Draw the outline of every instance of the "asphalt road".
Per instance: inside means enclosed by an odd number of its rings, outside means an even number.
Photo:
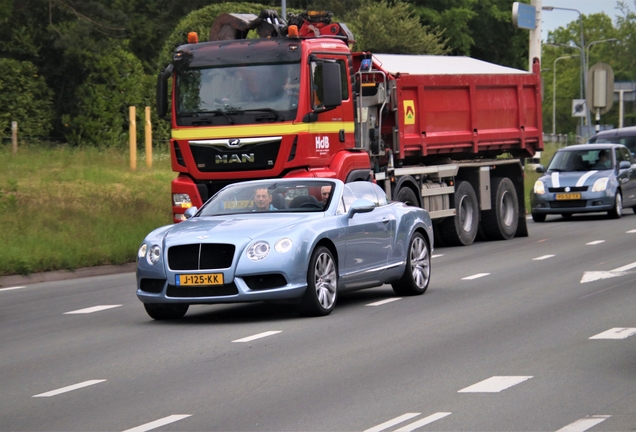
[[[620,221],[595,216],[575,217],[569,221],[553,217],[541,225],[529,221],[530,237],[434,250],[432,282],[425,296],[397,298],[389,286],[343,295],[330,317],[303,319],[290,307],[261,304],[191,307],[185,318],[175,322],[152,322],[135,296],[134,272],[0,288],[0,431],[118,431],[131,430],[244,431],[460,431],[635,431],[636,427],[636,218],[630,211]]]

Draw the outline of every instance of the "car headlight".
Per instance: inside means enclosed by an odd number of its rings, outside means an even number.
[[[175,206],[183,208],[190,208],[192,205],[191,199],[189,195],[190,194],[172,194],[173,204],[173,206]]]
[[[146,254],[148,245],[145,242],[139,249],[138,253],[138,257],[140,258],[144,258]]]
[[[545,194],[545,187],[543,182],[539,180],[537,180],[534,185],[534,189],[533,190],[535,194]]]
[[[270,251],[270,245],[265,241],[257,241],[248,247],[246,252],[249,259],[253,261],[259,261],[267,257]]]
[[[284,253],[289,251],[292,247],[292,243],[291,239],[287,238],[283,238],[283,239],[278,240],[275,245],[275,250],[280,253]]]
[[[592,188],[592,192],[602,192],[602,191],[606,190],[609,179],[608,177],[604,177],[597,180],[595,182]]]
[[[154,245],[149,248],[147,255],[147,262],[151,265],[152,265],[156,264],[159,260],[161,256],[161,247],[158,245]]]

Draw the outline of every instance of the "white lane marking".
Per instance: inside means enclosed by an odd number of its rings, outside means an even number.
[[[436,255],[432,255],[431,258],[436,258],[444,256],[444,254],[434,254]]]
[[[393,419],[371,428],[364,431],[365,432],[379,432],[417,416],[422,413],[406,413]]]
[[[634,230],[629,230],[625,232],[627,233],[636,233],[636,229],[632,229]]]
[[[557,432],[583,432],[589,429],[611,417],[610,415],[594,415],[576,421],[558,430]]]
[[[0,291],[5,291],[21,289],[27,287],[25,286],[17,286],[15,287],[1,288]]]
[[[599,171],[593,170],[591,171],[589,171],[583,175],[579,178],[576,184],[576,186],[583,186],[586,180],[591,176],[598,172]]]
[[[541,256],[533,259],[534,260],[543,260],[554,257],[556,255],[543,255],[545,256]]]
[[[261,333],[255,335],[232,341],[233,342],[247,342],[266,337],[276,334],[281,333],[281,331],[269,331]]]
[[[479,273],[474,275],[462,278],[462,280],[471,280],[483,277],[491,274],[489,273]]]
[[[597,240],[595,241],[594,241],[586,243],[586,245],[595,245],[600,244],[606,241],[604,240]]]
[[[636,328],[613,328],[611,329],[591,337],[588,339],[625,339],[631,336],[636,335]]]
[[[532,378],[532,376],[494,376],[458,391],[460,393],[477,393],[486,392],[490,393],[499,392],[513,386]]]
[[[191,416],[191,414],[177,414],[166,417],[138,426],[134,428],[128,429],[123,432],[143,432],[158,428],[165,425],[178,421]]]
[[[556,188],[560,187],[559,175],[558,172],[553,172],[551,176],[551,178],[552,186]]]
[[[99,380],[91,380],[83,382],[69,386],[47,392],[32,396],[33,397],[49,397],[57,395],[75,390],[89,386],[106,381],[104,378]]]
[[[72,311],[63,313],[66,314],[86,314],[100,311],[118,307],[120,307],[123,305],[99,305],[101,306],[96,306],[88,308]]]
[[[404,426],[396,430],[395,432],[411,432],[421,427],[434,422],[451,414],[450,412],[438,412],[427,417],[410,424]]]
[[[620,276],[630,273],[627,271],[636,267],[636,262],[633,262],[624,266],[608,271],[600,271],[584,272],[580,283],[585,283],[594,281],[604,279]]]
[[[392,302],[403,299],[401,298],[390,298],[384,300],[372,303],[365,305],[366,306],[378,306]]]

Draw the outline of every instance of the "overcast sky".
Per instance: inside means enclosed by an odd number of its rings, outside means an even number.
[[[585,15],[603,12],[615,21],[618,11],[615,9],[617,4],[617,0],[542,0],[542,6],[551,6],[563,8],[576,9]],[[579,15],[576,11],[556,10],[550,11],[542,11],[542,40],[546,40],[548,32],[560,27],[566,26],[571,22],[579,19]],[[636,11],[634,4],[634,0],[625,0],[624,2],[629,6],[632,11]]]

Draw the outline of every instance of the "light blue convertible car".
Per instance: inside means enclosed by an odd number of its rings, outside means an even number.
[[[344,183],[334,179],[272,179],[231,184],[218,192],[199,209],[191,208],[186,211],[187,221],[155,229],[144,239],[138,251],[137,294],[149,315],[156,320],[183,318],[190,304],[209,304],[266,301],[296,302],[301,313],[310,316],[328,315],[333,309],[339,293],[391,283],[396,294],[405,296],[423,294],[428,287],[431,273],[431,253],[433,249],[433,231],[430,217],[425,210],[398,202],[389,202],[382,188],[371,182]]]

